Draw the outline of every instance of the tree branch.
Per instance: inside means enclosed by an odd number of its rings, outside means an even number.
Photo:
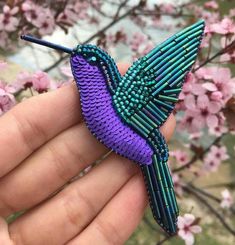
[[[200,69],[200,68],[204,66],[213,60],[221,55],[226,53],[230,51],[231,49],[235,48],[235,41],[233,41],[233,42],[224,48],[219,51],[211,57],[205,60],[204,62],[194,69],[193,68],[193,72],[195,72]]]
[[[136,5],[127,11],[122,15],[115,19],[114,19],[108,24],[100,30],[94,34],[89,37],[88,39],[81,43],[83,44],[91,42],[93,39],[99,36],[110,28],[116,24],[121,20],[125,18],[129,15],[134,11],[139,8],[139,4],[137,5]],[[61,62],[69,57],[69,55],[65,55],[63,56],[53,64],[50,66],[44,69],[45,72],[48,72],[60,64]]]
[[[210,149],[213,145],[217,145],[221,140],[224,135],[223,133],[221,136],[217,138],[205,149],[204,150],[202,154],[198,155],[195,154],[188,163],[184,164],[184,165],[177,168],[173,169],[173,173],[178,172],[190,167],[193,164],[199,159],[203,157]]]
[[[231,234],[235,236],[235,230],[232,228],[230,226],[224,219],[224,218],[221,214],[217,212],[218,211],[205,200],[207,199],[205,199],[199,194],[194,190],[188,186],[184,186],[183,189],[194,196],[195,197],[209,209],[217,218],[221,223]]]

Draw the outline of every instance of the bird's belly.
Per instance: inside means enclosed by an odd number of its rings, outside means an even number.
[[[130,128],[122,122],[114,109],[112,105],[111,97],[103,94],[97,93],[95,99],[86,100],[86,104],[82,99],[82,109],[84,117],[88,127],[93,134],[103,143],[109,148],[113,149],[117,153],[134,161],[143,164],[149,164],[152,162],[151,158],[152,154],[152,150],[144,139],[142,138]]]
[[[144,139],[136,133],[129,127],[123,123],[113,107],[111,94],[108,90],[103,74],[97,67],[94,67],[94,72],[90,66],[88,71],[84,77],[75,71],[74,72],[77,84],[79,89],[83,115],[89,129],[96,138],[109,148],[113,150],[117,153],[129,159],[141,164],[151,164],[153,151],[145,139]]]

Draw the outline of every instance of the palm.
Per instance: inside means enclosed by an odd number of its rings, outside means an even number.
[[[0,184],[0,213],[3,218],[15,212],[22,210],[30,210],[8,226],[0,224],[0,238],[1,244],[88,244],[124,244],[141,219],[146,203],[145,190],[141,174],[133,163],[113,153],[84,177],[73,182],[62,188],[69,180],[90,164],[101,157],[108,150],[91,135],[83,122],[79,108],[79,99],[77,91],[74,85],[69,85],[50,93],[44,94],[25,101],[0,118],[0,171],[1,175]],[[171,116],[161,129],[164,135],[168,140],[174,129],[174,120]],[[123,74],[127,66],[122,66]],[[128,215],[128,223],[125,221]]]

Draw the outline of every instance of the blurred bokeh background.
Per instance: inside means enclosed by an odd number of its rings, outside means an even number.
[[[74,47],[79,43],[90,43],[99,45],[110,53],[117,62],[131,63],[137,58],[144,55],[154,47],[179,30],[201,19],[206,21],[205,35],[197,61],[188,77],[176,109],[177,129],[173,138],[170,143],[170,163],[181,213],[178,235],[170,238],[165,235],[154,222],[150,211],[147,210],[142,222],[126,244],[193,244],[193,239],[195,244],[231,245],[235,243],[235,208],[234,204],[235,174],[235,0],[204,1],[150,0],[129,0],[47,1],[20,1],[9,0],[0,2],[0,116],[19,102],[32,96],[58,88],[64,83],[71,82],[72,78],[69,66],[68,56],[59,52],[24,42],[19,39],[20,34],[27,33],[69,47]],[[17,216],[9,216],[9,222]]]

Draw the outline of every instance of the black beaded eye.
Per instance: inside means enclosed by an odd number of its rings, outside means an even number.
[[[97,60],[97,57],[96,56],[92,56],[86,59],[92,64],[96,64]]]

